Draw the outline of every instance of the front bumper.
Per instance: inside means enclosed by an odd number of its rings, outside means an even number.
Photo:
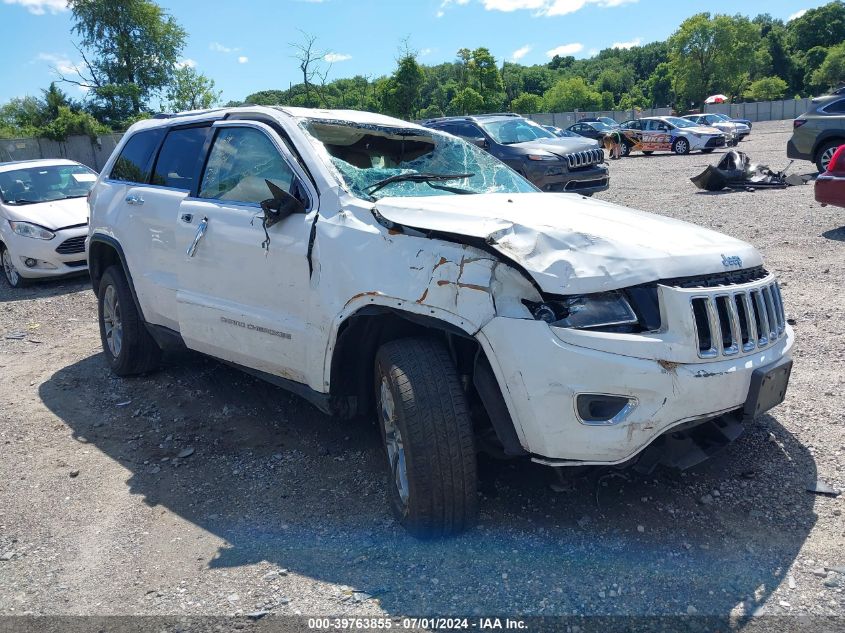
[[[697,137],[691,136],[687,137],[690,142],[690,150],[714,149],[720,147],[724,147],[726,144],[726,139],[725,135],[721,135],[717,136],[707,136]]]
[[[85,250],[84,241],[88,233],[88,226],[82,226],[55,231],[56,236],[50,240],[43,240],[20,236],[10,230],[4,233],[2,238],[11,254],[16,268],[21,277],[29,279],[58,277],[87,271],[87,254]],[[36,265],[27,265],[26,260],[34,260]]]
[[[530,165],[525,167],[526,177],[534,184],[543,191],[552,192],[563,192],[585,194],[591,194],[609,189],[609,171],[606,164],[598,164],[575,170],[569,171],[562,161],[548,166],[539,161],[537,165]]]
[[[541,461],[562,464],[617,464],[631,459],[667,430],[690,422],[707,420],[744,407],[754,371],[790,357],[794,336],[790,327],[777,343],[756,353],[709,362],[679,363],[620,355],[567,343],[555,334],[554,329],[542,322],[498,317],[487,323],[478,336],[491,361],[522,447]],[[606,394],[630,397],[637,404],[620,423],[603,426],[590,425],[581,421],[575,405],[577,394]]]

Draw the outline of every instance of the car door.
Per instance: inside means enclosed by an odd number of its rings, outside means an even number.
[[[307,350],[310,269],[307,258],[310,231],[316,209],[316,192],[302,169],[276,132],[261,122],[227,121],[214,124],[212,138],[195,195],[182,201],[179,218],[181,249],[177,298],[180,332],[188,347],[239,364],[299,382],[307,382],[303,372]],[[293,214],[264,231],[261,201],[272,197],[266,180],[301,199],[307,212]]]
[[[142,246],[143,260],[138,267],[145,294],[151,290],[153,299],[149,314],[144,312],[148,321],[173,329],[178,329],[178,312],[176,296],[179,282],[178,275],[182,249],[177,238],[178,220],[182,202],[194,188],[211,122],[169,128],[154,158],[147,182],[137,184],[128,191],[124,199],[130,218],[130,228],[135,235],[134,248]],[[139,275],[135,274],[132,279],[137,285]]]

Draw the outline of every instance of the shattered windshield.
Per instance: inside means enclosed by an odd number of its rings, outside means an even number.
[[[518,174],[486,152],[460,139],[431,129],[403,128],[336,120],[306,119],[301,123],[322,157],[340,177],[354,195],[367,200],[390,196],[412,197],[417,196],[533,192],[537,189]]]

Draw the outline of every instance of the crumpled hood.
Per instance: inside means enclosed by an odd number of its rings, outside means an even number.
[[[81,197],[24,205],[4,205],[5,212],[9,220],[30,222],[51,230],[55,230],[88,223],[88,208],[86,198]]]
[[[527,193],[523,194],[484,194],[460,196],[401,197],[383,198],[376,203],[376,210],[388,221],[407,227],[484,240],[492,248],[527,271],[544,291],[553,294],[578,294],[605,291],[666,279],[701,275],[762,265],[761,255],[748,243],[689,223],[573,194]]]
[[[542,150],[553,153],[557,155],[565,155],[571,153],[595,149],[599,148],[599,143],[595,140],[584,137],[562,137],[553,139],[540,139],[509,145],[512,147],[523,148],[527,150]]]

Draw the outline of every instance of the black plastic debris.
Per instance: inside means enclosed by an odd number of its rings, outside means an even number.
[[[832,487],[826,481],[819,479],[808,487],[806,491],[827,496],[836,497],[840,495],[841,491]]]
[[[795,185],[805,184],[810,178],[799,175],[786,175],[789,166],[782,171],[776,172],[764,165],[752,164],[748,156],[743,152],[736,150],[731,150],[724,155],[716,166],[708,166],[701,174],[690,179],[699,189],[713,192],[727,189],[752,191],[759,188],[780,189]]]

